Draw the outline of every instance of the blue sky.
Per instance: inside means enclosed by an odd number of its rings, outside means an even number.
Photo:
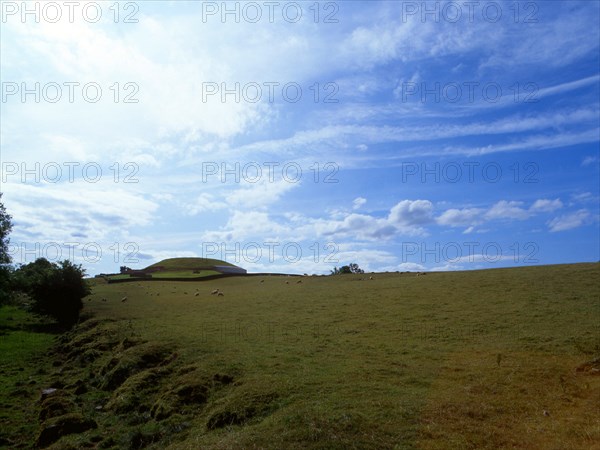
[[[55,261],[69,257],[93,274],[116,271],[121,264],[140,268],[167,257],[198,256],[222,258],[253,271],[327,274],[332,267],[355,262],[368,271],[458,270],[599,260],[600,3],[596,1],[506,2],[240,2],[117,2],[82,2],[71,10],[64,2],[28,3],[2,1],[1,44],[1,149],[3,202],[15,220],[10,249],[17,264],[43,256]]]

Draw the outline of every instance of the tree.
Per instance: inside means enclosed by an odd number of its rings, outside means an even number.
[[[52,263],[44,258],[39,258],[34,262],[20,267],[16,274],[16,285],[33,299],[32,312],[52,317],[62,326],[69,328],[77,323],[80,312],[83,307],[82,298],[89,294],[90,290],[84,278],[86,272],[80,265],[76,265],[67,260],[57,263]]]
[[[364,270],[360,269],[360,268],[357,264],[353,263],[350,263],[352,264],[341,266],[340,268],[334,267],[334,268],[330,273],[331,275],[348,274],[357,274],[364,273]]]
[[[1,201],[2,195],[0,191],[0,305],[6,303],[10,298],[11,289],[10,285],[11,279],[11,266],[10,268],[11,258],[8,250],[9,240],[8,236],[12,229],[12,218],[6,211],[5,207]]]
[[[37,259],[33,262],[25,265],[21,265],[14,273],[13,280],[13,285],[15,289],[23,292],[28,293],[37,285],[41,284],[47,272],[50,272],[58,267],[43,257]]]
[[[350,271],[350,272],[356,274],[360,274],[364,273],[364,270],[360,269],[360,268],[356,263],[352,263],[348,266]]]

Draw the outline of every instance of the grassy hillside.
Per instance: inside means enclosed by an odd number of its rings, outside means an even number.
[[[147,270],[159,266],[161,266],[170,271],[186,270],[190,270],[209,267],[217,265],[224,266],[234,266],[234,265],[225,261],[215,259],[203,258],[174,258],[166,259],[151,265],[142,270]]]
[[[240,448],[342,449],[355,448],[439,449],[510,448],[535,449],[600,449],[600,375],[600,363],[592,361],[600,356],[600,264],[578,264],[467,272],[407,274],[346,275],[329,277],[281,277],[238,277],[202,282],[161,282],[112,285],[97,282],[84,310],[95,318],[83,323],[78,331],[61,339],[56,379],[65,380],[65,393],[76,411],[95,421],[98,428],[61,438],[61,445],[131,448],[213,449]],[[83,393],[75,394],[78,385],[84,385]],[[215,288],[225,296],[210,295]]]

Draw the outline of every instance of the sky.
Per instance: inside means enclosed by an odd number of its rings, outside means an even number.
[[[1,1],[0,44],[0,149],[2,201],[13,218],[10,250],[14,263],[28,263],[41,256],[53,261],[71,259],[91,274],[118,272],[121,265],[139,269],[165,258],[193,256],[223,259],[255,272],[328,274],[332,268],[354,262],[367,271],[442,271],[599,261],[600,135],[600,1],[409,2],[392,1],[284,2],[231,2],[171,1],[25,2]]]

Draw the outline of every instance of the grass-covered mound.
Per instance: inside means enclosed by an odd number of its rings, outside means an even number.
[[[234,265],[225,261],[215,259],[188,257],[184,257],[182,258],[171,258],[160,261],[147,267],[142,270],[150,270],[159,267],[169,271],[189,270],[210,268],[216,266],[229,266],[234,267]]]
[[[225,261],[215,259],[199,258],[170,258],[151,265],[143,269],[135,270],[130,270],[125,273],[111,275],[107,278],[112,282],[129,281],[133,279],[141,280],[154,279],[174,279],[178,280],[199,279],[206,277],[217,277],[228,271],[228,269],[235,269],[240,270],[245,273],[241,268]]]

